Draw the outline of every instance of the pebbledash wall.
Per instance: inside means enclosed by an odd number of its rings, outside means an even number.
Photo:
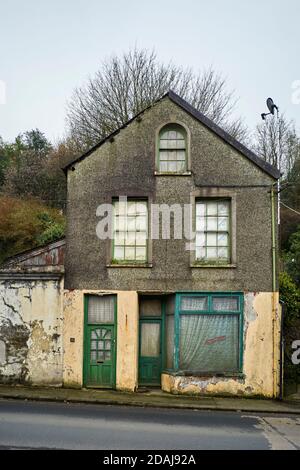
[[[272,235],[270,190],[276,179],[226,142],[174,102],[166,97],[144,112],[138,120],[134,120],[105,142],[67,168],[68,188],[67,215],[68,219],[66,261],[64,327],[64,385],[82,387],[83,365],[83,298],[86,293],[99,294],[117,292],[118,315],[117,320],[117,389],[134,391],[137,387],[138,363],[138,321],[137,302],[138,294],[153,293],[160,295],[177,292],[244,292],[244,326],[243,377],[195,377],[162,373],[162,389],[174,393],[204,393],[276,396],[279,390],[279,348],[280,315],[277,292],[272,293]],[[95,214],[100,203],[108,203],[120,195],[138,198],[147,196],[149,203],[186,204],[196,197],[231,197],[235,207],[235,231],[234,235],[235,261],[232,266],[207,268],[193,265],[190,254],[185,248],[185,240],[152,240],[148,266],[129,268],[112,265],[109,240],[99,240],[94,233],[99,219]],[[156,138],[158,129],[170,122],[182,123],[189,131],[190,145],[191,172],[183,176],[161,176],[155,172]],[[76,342],[69,341],[72,335]]]
[[[278,294],[270,292],[244,293],[244,328],[243,375],[238,377],[200,377],[175,375],[164,372],[162,376],[162,389],[173,394],[209,394],[259,396],[273,397],[279,394],[280,312],[276,307],[273,319],[272,314],[274,302],[278,307]],[[83,382],[83,347],[84,325],[84,295],[91,294],[95,295],[116,294],[118,307],[117,316],[117,354],[116,389],[134,392],[138,386],[138,291],[65,290],[64,297],[64,363],[63,382],[66,387],[82,388]]]

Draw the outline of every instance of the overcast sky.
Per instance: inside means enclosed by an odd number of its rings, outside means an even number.
[[[265,99],[270,95],[289,118],[293,118],[300,128],[300,104],[292,103],[293,83],[300,80],[300,0],[146,0],[0,0],[0,135],[6,140],[12,139],[19,133],[36,127],[45,132],[48,138],[55,139],[63,134],[65,127],[65,105],[74,88],[82,84],[88,75],[93,75],[102,60],[114,53],[122,53],[135,45],[156,50],[160,59],[167,62],[171,60],[178,65],[190,66],[197,70],[211,65],[226,77],[230,88],[235,89],[239,99],[237,110],[252,129],[260,119],[260,113],[265,111]],[[6,92],[4,97],[4,83]]]

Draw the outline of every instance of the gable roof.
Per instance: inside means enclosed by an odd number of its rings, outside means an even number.
[[[238,141],[227,132],[202,113],[195,108],[173,91],[171,90],[159,99],[132,118],[119,128],[103,139],[89,150],[66,165],[63,169],[65,173],[68,171],[71,166],[87,157],[107,141],[114,137],[118,133],[155,104],[167,97],[173,102],[180,107],[198,121],[243,155],[265,172],[274,178],[279,179],[281,175],[280,171],[277,168],[265,161],[244,145]]]

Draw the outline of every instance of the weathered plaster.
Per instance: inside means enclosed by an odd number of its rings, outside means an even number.
[[[261,395],[272,398],[274,381],[273,372],[272,299],[274,293],[246,293],[244,309],[244,340],[243,377],[187,377],[162,374],[162,390],[176,394],[198,394],[243,395],[250,396]],[[64,386],[81,387],[83,376],[83,337],[84,333],[83,304],[84,294],[117,294],[117,372],[116,389],[134,391],[138,384],[138,296],[136,291],[100,291],[77,290],[73,291],[65,291],[64,360]],[[278,369],[279,363],[275,361],[275,368]],[[75,338],[75,342],[70,342],[71,337]]]
[[[138,334],[138,297],[136,292],[128,291],[110,291],[72,290],[70,291],[65,291],[64,302],[64,369],[63,373],[64,381],[64,386],[79,388],[83,386],[83,353],[84,331],[84,295],[89,294],[117,294],[117,356],[116,379],[116,389],[121,390],[134,391],[137,386]]]
[[[273,362],[277,374],[279,365],[278,359],[279,353],[279,342],[275,340],[275,358],[273,354],[273,324],[272,311],[273,293],[264,293],[248,293],[245,295],[244,318],[244,343],[243,366],[243,377],[202,377],[162,375],[162,388],[164,391],[176,394],[197,394],[230,395],[262,396],[271,397],[278,394],[278,387],[274,394],[274,388]],[[278,310],[276,322],[280,321],[280,315]],[[278,296],[275,292],[276,299],[278,303]]]
[[[7,383],[24,383],[38,385],[61,385],[62,381],[62,292],[63,288],[62,281],[56,280],[43,281],[39,280],[12,280],[0,281],[0,339],[4,345],[5,355],[1,353],[0,368],[0,382]]]

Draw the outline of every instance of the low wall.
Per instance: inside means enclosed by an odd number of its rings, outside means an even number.
[[[63,316],[62,307],[63,281],[61,276],[48,277],[40,280],[37,275],[33,278],[15,278],[11,275],[4,279],[0,280],[0,383],[61,386],[62,382],[62,334]]]

